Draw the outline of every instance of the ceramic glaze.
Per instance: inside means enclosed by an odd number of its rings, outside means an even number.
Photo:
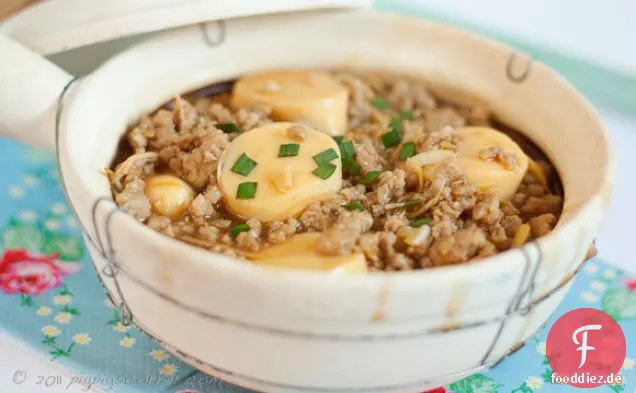
[[[71,78],[9,40],[0,38],[0,47],[56,77],[31,108],[26,97],[8,109],[0,106],[0,128],[33,143],[56,145],[66,193],[81,223],[94,262],[107,288],[139,327],[161,340],[172,352],[202,370],[234,383],[265,392],[417,392],[452,381],[492,364],[526,341],[542,327],[565,295],[598,230],[611,193],[613,174],[608,136],[593,109],[570,85],[542,64],[478,36],[424,20],[360,10],[354,11],[319,11],[253,17],[226,21],[224,41],[211,45],[198,26],[185,27],[161,35],[120,54],[92,74],[72,84],[63,98],[56,141],[53,126],[58,94]],[[177,95],[214,83],[270,68],[371,68],[428,79],[435,94],[457,101],[478,100],[486,103],[502,121],[522,131],[546,153],[559,172],[565,192],[564,211],[554,231],[524,246],[473,263],[407,272],[383,272],[355,275],[263,269],[256,265],[212,253],[163,236],[118,210],[111,197],[109,184],[101,169],[109,166],[121,135],[132,122]],[[35,93],[39,87],[32,84],[20,87],[3,76],[16,63],[0,61],[0,79],[17,94]],[[0,96],[0,105],[10,102]]]

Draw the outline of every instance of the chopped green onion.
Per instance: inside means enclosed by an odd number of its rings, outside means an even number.
[[[399,132],[394,129],[392,129],[392,130],[384,134],[383,134],[381,138],[385,148],[389,149],[394,147],[400,144],[401,138],[401,136]]]
[[[233,238],[236,238],[240,233],[249,231],[251,229],[248,224],[244,224],[246,223],[242,224],[239,224],[232,227],[230,233]]]
[[[238,133],[242,132],[241,128],[235,123],[219,123],[215,125],[215,127],[221,130],[225,133]]]
[[[419,203],[421,201],[419,200],[407,200],[409,201],[405,201],[402,206],[399,207],[398,210],[405,210]]]
[[[387,133],[383,134],[381,138],[385,148],[392,148],[400,144],[401,140],[401,129],[404,122],[399,118],[392,118],[389,123],[389,129],[390,129]]]
[[[377,96],[373,99],[372,103],[375,108],[379,110],[384,110],[390,108],[391,106],[390,102],[382,97]]]
[[[365,185],[370,185],[374,183],[379,177],[381,173],[381,171],[370,171],[358,182]]]
[[[413,116],[412,112],[410,111],[402,111],[399,116],[400,120],[412,120]]]
[[[389,123],[389,128],[392,130],[399,132],[401,132],[401,129],[403,124],[403,120],[400,118],[395,118],[395,117],[391,119]]]
[[[298,144],[281,144],[279,150],[278,158],[279,157],[293,157],[298,155],[300,145]]]
[[[257,166],[257,162],[253,160],[248,156],[244,152],[237,160],[230,170],[233,172],[245,176],[249,175],[253,169]]]
[[[322,162],[328,163],[333,160],[338,158],[339,157],[337,153],[331,148],[329,148],[313,156],[315,162],[320,165]]]
[[[365,211],[365,210],[364,206],[359,202],[357,201],[353,201],[343,206],[346,209],[352,211],[360,211],[358,212]]]
[[[411,227],[418,228],[424,225],[428,225],[432,223],[432,220],[429,218],[422,218],[424,219],[420,219],[412,221],[410,224]]]
[[[237,191],[236,198],[239,199],[253,199],[256,193],[257,187],[257,183],[255,182],[244,182],[239,184]]]
[[[351,157],[355,155],[355,150],[353,142],[350,140],[345,141],[343,136],[335,136],[334,139],[338,145],[341,155],[341,157]]]
[[[320,162],[317,168],[311,173],[318,177],[324,180],[328,179],[335,171],[337,167],[335,165],[328,162]]]
[[[406,159],[415,155],[415,151],[416,147],[414,142],[407,142],[403,143],[400,151],[400,155],[399,157],[400,161],[405,161]]]
[[[338,144],[340,149],[341,156],[344,157],[351,157],[355,155],[355,149],[352,141],[348,140]]]
[[[356,162],[354,158],[350,157],[345,157],[342,159],[342,163],[343,169],[345,169],[350,175],[355,176],[356,176],[360,173],[361,169],[361,166]]]

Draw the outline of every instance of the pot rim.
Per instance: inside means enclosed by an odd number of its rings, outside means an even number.
[[[203,273],[217,273],[221,271],[238,275],[251,275],[255,279],[272,279],[281,278],[285,280],[292,278],[306,284],[320,285],[327,281],[331,283],[370,284],[386,280],[398,281],[408,287],[412,285],[418,286],[425,280],[434,280],[462,277],[473,277],[478,274],[490,276],[500,274],[513,253],[526,253],[530,248],[553,242],[573,226],[580,225],[579,220],[600,198],[605,204],[606,194],[611,192],[614,174],[612,153],[609,135],[593,106],[568,82],[561,76],[540,62],[535,61],[533,67],[549,74],[553,81],[575,98],[582,109],[589,114],[596,123],[593,127],[599,131],[599,136],[604,143],[600,148],[599,152],[608,158],[600,170],[604,175],[604,180],[584,202],[576,207],[577,211],[564,222],[561,218],[552,232],[520,247],[504,251],[471,263],[464,263],[410,271],[369,272],[365,274],[335,274],[297,269],[285,269],[273,271],[262,268],[255,264],[203,249],[161,234],[141,223],[128,214],[124,214],[125,225],[138,239],[169,248],[191,257],[183,259]],[[411,24],[439,28],[446,34],[452,34],[474,44],[494,50],[518,53],[508,46],[472,32],[423,18],[392,14],[375,10],[346,10],[337,12],[350,14],[353,19],[360,15],[373,14]],[[182,31],[196,28],[196,26],[187,26],[163,33],[137,44],[113,57],[91,74],[91,78],[74,92],[69,107],[73,107],[73,102],[81,99],[85,89],[90,87],[90,79],[100,75],[111,66],[125,60],[127,56],[144,48],[159,44]],[[61,163],[62,159],[73,161],[68,155],[68,132],[64,126],[59,147],[56,152],[58,159],[58,166],[69,204],[80,222],[85,235],[90,235],[73,205],[71,195],[76,192],[68,193],[63,175],[65,171]],[[93,201],[104,197],[98,190],[90,188],[81,180],[83,198],[90,197]],[[115,203],[113,197],[109,195],[113,208],[120,210]],[[334,11],[309,11],[313,13],[328,13]],[[82,179],[79,175],[72,173],[70,175]]]

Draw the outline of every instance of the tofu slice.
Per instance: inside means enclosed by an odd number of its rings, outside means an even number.
[[[250,75],[241,79],[235,84],[232,97],[232,106],[236,108],[249,108],[255,106],[265,106],[272,109],[272,117],[278,121],[299,122],[310,126],[331,136],[344,135],[347,129],[348,89],[326,72],[318,71],[305,71],[291,70],[289,71],[273,71]]]
[[[232,212],[245,219],[256,218],[262,221],[269,221],[286,218],[295,215],[312,203],[333,197],[342,188],[342,170],[339,149],[335,140],[325,133],[293,123],[273,123],[254,129],[235,138],[228,148],[220,166],[219,181],[226,205]],[[313,173],[319,166],[313,156],[330,149],[338,155],[328,163],[334,166],[332,175],[322,178]],[[233,168],[243,154],[257,164],[246,174],[237,173]],[[237,194],[241,183],[256,183],[256,190],[252,198],[243,199]],[[297,145],[298,151],[296,156],[279,157],[281,145]],[[302,139],[294,131],[302,128]]]

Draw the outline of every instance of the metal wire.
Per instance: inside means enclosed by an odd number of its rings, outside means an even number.
[[[444,334],[451,331],[467,329],[493,323],[501,322],[512,316],[523,315],[542,303],[569,283],[573,279],[574,274],[569,277],[554,288],[523,307],[511,308],[505,313],[499,316],[449,327],[436,327],[397,334],[365,335],[359,335],[353,336],[337,334],[323,334],[299,331],[284,328],[259,325],[229,318],[200,310],[171,297],[156,289],[132,274],[119,264],[120,273],[133,283],[140,286],[152,294],[168,302],[181,309],[218,322],[235,326],[241,328],[278,335],[300,337],[316,340],[337,341],[386,341],[410,339],[416,337],[435,334]],[[516,303],[516,298],[512,298],[511,304]],[[581,264],[576,271],[580,270]]]
[[[132,324],[138,329],[167,350],[171,352],[176,356],[196,367],[204,367],[208,369],[213,370],[215,374],[221,374],[223,376],[246,381],[275,388],[280,388],[289,389],[297,391],[322,393],[333,392],[352,392],[383,391],[435,384],[437,380],[443,380],[454,377],[458,377],[484,369],[494,367],[500,363],[505,359],[523,348],[531,338],[523,342],[517,344],[500,357],[492,361],[478,365],[472,368],[448,375],[441,376],[437,379],[428,379],[399,385],[362,388],[351,388],[341,389],[319,388],[286,384],[260,379],[243,374],[231,371],[209,363],[174,347],[158,337],[142,324],[133,319]],[[101,277],[97,275],[100,283],[110,299],[111,294]],[[545,328],[547,320],[533,333],[528,337],[533,337]],[[219,375],[214,376],[222,379]]]
[[[529,77],[534,61],[535,60],[531,58],[525,62],[525,66],[521,74],[515,74],[514,69],[514,65],[516,60],[519,56],[516,52],[512,52],[508,60],[505,68],[505,72],[507,77],[510,81],[514,83],[519,84],[525,81]]]
[[[219,47],[225,43],[227,36],[227,25],[225,20],[217,20],[219,21],[203,23],[199,24],[200,29],[201,29],[204,41],[207,45],[213,48]],[[219,26],[219,30],[218,37],[215,39],[210,38],[208,26],[211,23],[215,23]]]

